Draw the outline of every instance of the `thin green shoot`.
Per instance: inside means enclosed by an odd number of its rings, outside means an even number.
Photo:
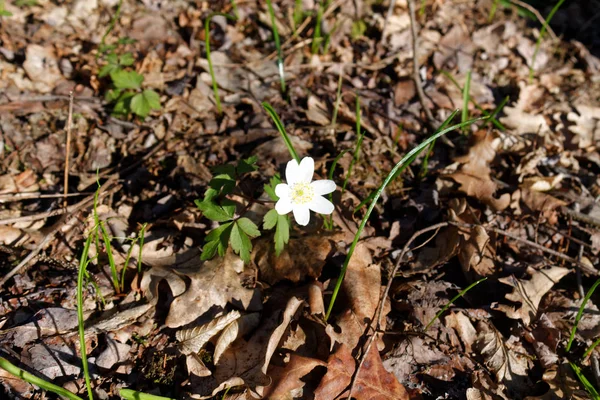
[[[176,400],[171,398],[155,395],[145,393],[129,389],[120,389],[119,394],[123,399],[128,400]]]
[[[426,4],[426,0],[421,0],[420,8],[419,13],[420,16],[423,16],[425,14]]]
[[[70,400],[83,400],[82,398],[71,392],[63,388],[38,377],[18,367],[2,357],[0,357],[0,368],[17,377],[46,391],[52,392]]]
[[[334,23],[334,25],[329,32],[325,37],[323,45],[323,54],[327,54],[329,52],[329,48],[331,43],[332,36],[340,26],[340,22],[339,20]]]
[[[120,289],[118,272],[116,266],[112,252],[111,239],[108,234],[104,221],[99,223],[101,234],[108,260],[114,287],[117,294],[120,293]]]
[[[499,0],[494,0],[489,12],[488,19],[488,23],[492,23],[491,22],[494,18],[498,6]]]
[[[272,5],[271,0],[266,0],[271,21],[274,39],[277,52],[278,61],[277,61],[280,79],[281,89],[282,94],[286,93],[286,87],[283,61],[283,57],[278,30],[277,26],[276,21],[275,13]]]
[[[211,13],[205,21],[205,46],[206,56],[209,68],[209,72],[211,76],[213,91],[218,114],[220,115],[222,111],[221,103],[216,79],[212,62],[210,46],[210,23],[211,19],[215,16],[222,16],[230,20],[236,21],[236,17],[228,14],[222,13]]]
[[[125,292],[124,284],[125,286],[125,274],[127,270],[133,251],[136,242],[138,241],[139,237],[136,237],[131,240],[130,246],[128,251],[126,257],[121,273],[120,288],[121,293]]]
[[[589,381],[582,372],[580,368],[574,363],[569,361],[571,367],[581,383],[592,398],[594,400],[600,400],[600,395],[595,387]]]
[[[592,286],[586,294],[578,311],[573,328],[572,328],[569,340],[566,347],[566,351],[569,352],[571,348],[572,344],[574,340],[578,325],[583,315],[584,310],[587,303],[593,294],[596,289],[600,284],[600,279],[598,279]]]
[[[590,355],[595,348],[600,344],[600,338],[598,338],[585,352],[583,355],[584,360],[585,359],[590,356]]]
[[[457,300],[465,295],[471,289],[487,279],[487,277],[485,277],[473,283],[468,286],[468,287],[461,291],[446,304],[434,317],[426,326],[422,332],[426,332],[436,320],[440,318],[443,313]]]
[[[294,31],[297,31],[296,30],[301,23],[304,17],[303,4],[303,0],[295,0],[294,12],[293,13]]]
[[[355,107],[356,125],[356,129],[357,139],[354,150],[353,157],[351,161],[345,178],[342,187],[342,193],[344,192],[353,169],[354,165],[359,159],[360,150],[364,137],[364,132],[362,132],[361,124],[361,120],[360,99],[357,93],[356,98]]]
[[[324,5],[322,0],[317,8],[317,14],[315,22],[315,26],[314,30],[312,43],[311,48],[311,53],[315,55],[318,51],[322,41],[321,27],[324,10]]]
[[[463,123],[457,124],[443,130],[439,130],[408,153],[396,164],[388,174],[384,181],[377,190],[370,205],[366,212],[356,233],[345,260],[335,285],[325,318],[325,322],[329,318],[336,300],[348,267],[349,262],[358,243],[358,241],[377,202],[383,192],[387,186],[398,173],[404,170],[408,166],[410,161],[414,160],[419,153],[429,146],[430,143],[445,134],[455,129],[459,129],[466,124],[472,124],[485,118],[476,118]],[[448,118],[453,119],[458,110]]]
[[[116,11],[115,12],[112,17],[108,27],[101,39],[100,45],[99,47],[101,51],[96,55],[96,59],[97,58],[101,55],[100,54],[106,47],[105,41],[108,36],[113,29],[116,24],[116,22],[120,16],[121,9],[123,1],[124,0],[119,0]]]
[[[238,18],[239,20],[240,16],[236,0],[231,0],[231,4],[234,15],[237,20]]]
[[[137,266],[138,274],[141,274],[142,270],[142,251],[145,239],[145,234],[147,227],[148,223],[144,223],[141,228],[140,232],[138,236],[140,239],[139,248],[139,252],[137,262]]]
[[[485,117],[489,117],[489,121],[496,126],[499,130],[505,131],[505,128],[495,117],[497,114],[506,103],[508,101],[508,97],[504,99],[507,99],[502,103],[502,106],[497,107],[495,113],[490,114],[484,109],[470,96],[470,101]],[[442,71],[442,74],[448,78],[454,85],[456,87],[462,92],[464,91],[463,89],[453,76],[446,71]]]
[[[275,124],[277,129],[281,135],[288,150],[293,159],[300,163],[300,159],[297,153],[294,148],[290,138],[287,133],[284,126],[281,121],[279,117],[271,105],[267,102],[263,102],[262,105],[263,107],[272,119]]]
[[[331,124],[334,129],[336,125],[340,102],[341,102],[341,93],[342,83],[343,71],[343,67],[342,67],[339,74],[337,88],[336,95],[336,99],[334,107],[332,119]]]
[[[555,6],[552,9],[548,16],[545,20],[538,37],[533,55],[531,61],[529,69],[529,83],[531,84],[533,83],[535,62],[540,48],[542,39],[546,32],[549,25],[549,23],[552,19],[554,15],[558,10],[565,0],[559,0]]]
[[[505,96],[505,97],[500,103],[489,116],[491,122],[496,121],[499,125],[501,130],[504,130],[504,126],[497,122],[496,117],[498,114],[503,108],[507,103],[509,99],[509,96]]]
[[[433,153],[433,150],[435,146],[436,142],[435,139],[431,144],[425,156],[421,166],[421,170],[418,176],[422,179],[427,175],[428,169],[428,162],[430,157]],[[450,119],[446,119],[440,127],[439,129],[444,129],[451,121]]]
[[[87,359],[85,337],[84,319],[83,310],[83,287],[86,274],[86,270],[90,260],[88,259],[90,246],[94,235],[90,234],[86,240],[84,248],[80,259],[77,284],[77,304],[78,326],[79,331],[80,353],[88,396],[88,400],[93,400],[93,396],[89,372],[89,368]]]
[[[341,158],[348,150],[347,148],[339,153],[333,161],[330,169],[328,175],[328,179],[333,181],[333,177],[335,169],[338,163]],[[333,214],[330,214],[329,217],[324,220],[324,223],[327,230],[333,230]],[[329,193],[329,199],[333,204],[333,193]]]
[[[469,117],[469,111],[468,109],[470,97],[471,71],[469,70],[466,77],[465,85],[463,89],[463,106],[461,116],[461,122],[467,121]],[[463,133],[467,133],[469,127],[463,127]]]

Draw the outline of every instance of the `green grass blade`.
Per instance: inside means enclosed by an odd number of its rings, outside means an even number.
[[[267,102],[263,102],[262,105],[263,107],[272,119],[275,124],[277,129],[281,135],[288,150],[293,159],[300,163],[300,159],[297,154],[289,137],[279,117],[271,105]]]
[[[120,293],[119,277],[118,274],[112,251],[111,240],[109,236],[105,226],[104,221],[100,222],[100,229],[108,260],[114,287],[116,292]]]
[[[350,261],[361,234],[379,198],[384,190],[397,174],[403,171],[408,165],[411,160],[414,160],[419,153],[429,146],[430,143],[445,134],[455,129],[459,129],[468,124],[485,119],[486,118],[477,118],[450,127],[443,130],[439,130],[408,153],[393,167],[382,184],[375,193],[372,201],[363,218],[352,243],[333,291],[331,300],[325,318],[326,322],[331,313]],[[452,119],[456,113],[455,111],[451,116]]]
[[[237,20],[238,18],[239,20],[240,16],[236,0],[231,0],[231,4],[234,15]]]
[[[138,274],[141,274],[142,266],[142,251],[144,243],[146,229],[148,224],[144,223],[141,228],[139,236],[140,237],[139,250],[137,265]]]
[[[583,374],[581,370],[577,365],[572,362],[568,362],[581,383],[592,398],[594,400],[600,400],[600,395],[597,390],[589,381]]]
[[[463,106],[461,116],[461,122],[464,122],[468,120],[469,114],[468,106],[470,101],[470,94],[471,74],[470,69],[467,73],[464,89],[463,87]],[[468,132],[468,128],[466,125],[463,129],[463,132],[466,133]]]
[[[600,338],[598,338],[584,353],[582,358],[584,358],[584,359],[590,356],[591,352],[600,344]]]
[[[493,19],[497,10],[497,5],[498,7],[499,0],[493,0],[493,3],[490,9],[490,11],[488,17],[488,23],[492,23],[491,22]]]
[[[86,240],[84,248],[80,260],[77,284],[77,308],[80,352],[87,391],[89,400],[93,400],[93,395],[92,391],[86,352],[84,323],[83,306],[83,290],[84,280],[86,273],[86,269],[89,262],[88,258],[90,246],[93,239],[93,234],[90,234]]]
[[[286,88],[283,62],[283,58],[278,30],[276,22],[275,14],[274,10],[272,6],[271,0],[266,0],[271,21],[274,39],[277,51],[278,63],[278,67],[280,79],[281,89],[282,94],[286,93]]]
[[[123,1],[124,0],[119,0],[118,5],[117,3],[117,8],[110,21],[109,25],[106,30],[101,39],[100,46],[99,45],[100,50],[105,48],[105,43],[106,39],[110,33],[114,28],[116,22],[120,16],[121,9]],[[97,53],[96,58],[100,57],[101,51]]]
[[[532,56],[531,63],[529,69],[529,83],[532,84],[534,75],[534,67],[537,55],[539,51],[543,37],[548,27],[549,23],[552,19],[554,15],[558,10],[565,0],[559,0],[555,6],[552,9],[548,16],[545,20],[538,37],[533,55]]]
[[[430,145],[429,149],[426,154],[422,163],[421,170],[419,174],[419,176],[421,179],[425,177],[428,171],[428,163],[429,159],[433,152],[436,143],[435,139]],[[438,130],[441,130],[445,128],[451,121],[453,117],[454,119],[455,112],[454,115],[452,115],[444,121]]]
[[[364,137],[364,132],[361,132],[361,123],[360,100],[357,93],[356,100],[355,108],[356,120],[356,127],[357,139],[352,159],[342,186],[342,194],[344,192],[352,172],[353,168],[355,164],[359,159],[360,150]]]
[[[434,317],[426,326],[422,332],[426,332],[429,328],[447,309],[457,300],[465,295],[471,289],[487,279],[487,277],[485,277],[468,286],[468,287],[461,291],[446,304]]]
[[[578,325],[581,319],[586,305],[596,289],[600,284],[600,279],[598,279],[592,286],[586,294],[578,311],[574,325],[571,331],[570,337],[568,343],[566,347],[566,351],[569,352],[571,348],[572,344],[574,340]]]
[[[303,1],[301,0],[295,0],[294,10],[293,14],[294,30],[294,32],[301,23],[303,19],[304,14],[303,9]]]
[[[37,386],[44,390],[49,391],[71,400],[83,400],[82,398],[71,392],[61,387],[51,383],[32,374],[14,365],[4,358],[0,356],[0,367],[9,373],[29,383]]]
[[[322,41],[321,29],[322,19],[324,11],[324,6],[322,0],[318,6],[314,32],[313,37],[311,48],[311,53],[315,55],[318,51]]]
[[[123,399],[128,400],[176,400],[171,398],[155,395],[145,393],[129,389],[120,389],[119,394]]]
[[[125,284],[125,273],[126,273],[129,262],[133,253],[133,249],[135,245],[136,242],[138,241],[139,237],[135,237],[131,242],[130,247],[127,253],[126,258],[121,272],[120,289],[122,294],[125,290],[124,286]]]
[[[210,44],[210,23],[211,19],[215,16],[222,16],[230,20],[236,21],[237,17],[231,15],[217,12],[218,13],[211,13],[205,21],[205,48],[206,56],[209,67],[209,72],[211,76],[212,85],[217,111],[220,115],[222,112],[221,103],[216,79],[212,62]]]

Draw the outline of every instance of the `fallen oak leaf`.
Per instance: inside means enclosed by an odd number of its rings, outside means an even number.
[[[238,311],[233,311],[224,315],[214,319],[208,323],[193,328],[180,330],[176,332],[176,337],[180,344],[181,351],[184,355],[197,354],[213,336],[217,335],[233,322],[242,316]]]
[[[356,380],[353,392],[353,397],[358,400],[408,400],[409,396],[404,386],[400,384],[394,375],[385,369],[376,346],[371,346],[370,350]],[[328,370],[315,392],[315,400],[324,400],[333,399],[343,395],[350,383],[356,367],[356,362],[347,346],[341,345],[337,352],[329,357],[327,365]]]
[[[302,394],[298,393],[303,387],[305,383],[300,379],[309,373],[318,366],[326,366],[326,363],[317,359],[305,357],[292,353],[289,361],[284,367],[276,366],[270,366],[268,375],[272,378],[272,384],[265,389],[263,396],[271,400],[283,400],[297,397],[301,397]]]
[[[522,303],[521,307],[517,309],[511,306],[500,304],[496,305],[494,308],[503,312],[511,319],[522,319],[525,326],[529,325],[532,319],[536,317],[541,299],[557,282],[570,272],[569,269],[561,267],[554,267],[544,270],[535,270],[529,267],[527,271],[531,276],[531,280],[525,280],[517,279],[512,275],[508,277],[499,279],[500,282],[514,287],[513,291],[504,297],[510,301]]]
[[[224,329],[216,343],[213,357],[215,366],[219,361],[221,356],[236,339],[248,333],[257,327],[260,321],[260,313],[252,313],[244,315],[232,322]]]

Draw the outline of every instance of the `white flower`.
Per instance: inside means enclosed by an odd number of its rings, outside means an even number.
[[[304,157],[299,164],[295,159],[288,162],[285,173],[287,184],[278,184],[274,190],[279,199],[274,207],[279,215],[284,215],[292,211],[295,219],[299,225],[306,226],[310,219],[310,214],[309,210],[322,214],[331,214],[334,209],[334,205],[323,196],[336,190],[336,184],[330,180],[320,180],[312,182],[314,171],[314,160],[310,157]]]

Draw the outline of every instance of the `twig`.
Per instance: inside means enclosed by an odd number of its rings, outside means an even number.
[[[73,91],[71,90],[69,94],[69,103],[68,116],[67,127],[66,150],[66,155],[64,173],[64,195],[63,206],[66,207],[68,206],[67,198],[68,192],[69,165],[70,156],[71,136],[72,123],[73,111]]]
[[[546,25],[546,29],[552,38],[553,40],[557,40],[557,36],[556,35],[549,25],[548,23],[547,25],[545,20],[536,8],[535,8],[529,4],[526,3],[519,0],[509,0],[509,2],[513,4],[526,9],[536,16],[536,17],[540,23],[544,26]]]
[[[418,54],[418,35],[417,31],[415,10],[413,0],[407,0],[409,12],[412,40],[413,58],[413,78],[421,105],[426,115],[431,132],[436,129],[436,121],[430,109],[426,106],[425,95],[422,86],[422,84],[419,73]]]
[[[600,220],[596,218],[583,213],[572,210],[567,207],[564,206],[560,208],[560,211],[565,214],[572,217],[572,218],[590,225],[593,225],[597,227],[600,227]]]
[[[388,295],[394,278],[410,246],[414,240],[423,234],[432,231],[439,231],[441,228],[449,226],[449,222],[442,222],[415,232],[403,247],[402,251],[397,260],[393,270],[389,277],[388,282],[384,291],[380,297],[377,312],[376,324],[373,327],[373,319],[365,332],[372,330],[373,334],[369,338],[364,351],[362,352],[360,362],[353,375],[351,380],[349,392],[347,397],[352,399],[352,393],[361,369],[380,328],[383,315],[385,300]]]
[[[63,227],[65,223],[76,217],[71,214],[90,205],[94,199],[94,195],[90,195],[85,199],[74,205],[75,206],[68,207],[69,210],[67,215],[63,215],[63,217],[51,227],[49,232],[45,236],[43,240],[14,268],[0,280],[0,288],[11,278],[15,275],[21,272],[24,267],[43,250],[44,250],[53,239],[57,232]],[[100,194],[100,197],[104,197],[119,189],[119,185],[109,191],[106,191],[106,188],[113,184],[118,176],[114,175],[101,186],[105,191]]]
[[[10,193],[0,194],[0,203],[17,201],[29,199],[54,198],[66,197],[65,196],[64,194],[51,194],[53,193],[44,194],[40,192],[19,192],[17,193]],[[68,197],[74,197],[88,195],[91,193],[89,192],[80,192],[76,193],[70,193],[66,195]]]

